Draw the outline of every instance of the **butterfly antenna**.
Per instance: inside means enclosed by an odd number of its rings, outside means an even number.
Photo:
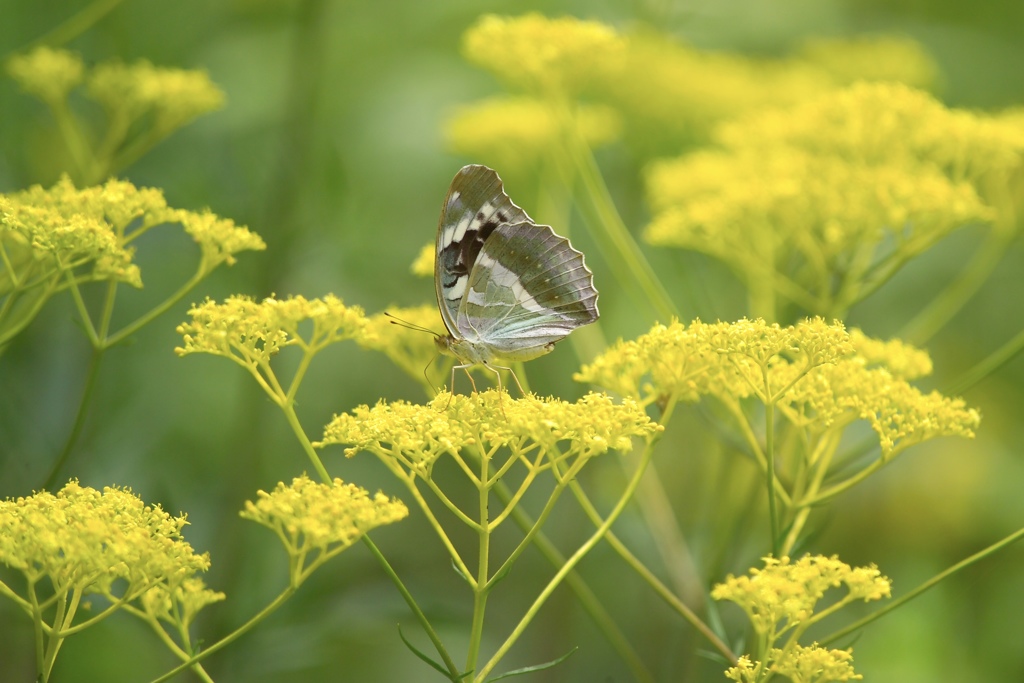
[[[389,318],[391,323],[411,330],[424,332],[436,336],[441,336],[436,332],[428,328],[410,322],[397,317],[385,310],[384,315]]]

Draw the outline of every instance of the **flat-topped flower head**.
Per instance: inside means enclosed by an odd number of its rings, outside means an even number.
[[[222,263],[233,266],[236,261],[235,254],[249,250],[263,250],[267,247],[261,237],[244,226],[237,226],[233,220],[219,217],[208,210],[200,212],[178,211],[173,214],[175,221],[181,223],[185,230],[202,249],[202,268],[208,272]]]
[[[512,85],[532,94],[570,96],[607,77],[621,66],[625,42],[611,26],[598,22],[566,17],[554,19],[535,13],[515,17],[485,15],[469,28],[463,38],[463,52],[468,60],[488,70]]]
[[[368,321],[360,307],[344,305],[339,298],[329,295],[322,298],[312,299],[296,296],[281,300],[269,298],[259,302],[245,296],[233,296],[220,303],[209,299],[188,311],[193,320],[178,326],[177,331],[183,335],[183,346],[176,349],[177,354],[209,353],[247,362],[266,363],[284,347],[295,345],[317,350],[333,342],[364,337],[368,332]]]
[[[827,324],[819,317],[786,327],[767,323],[761,319],[709,324],[696,320],[688,326],[676,321],[667,326],[657,324],[649,332],[632,341],[621,341],[582,369],[574,378],[578,381],[592,383],[649,404],[659,396],[674,395],[683,400],[694,401],[707,394],[738,399],[763,391],[762,366],[778,377],[769,384],[779,390],[791,381],[784,366],[789,365],[805,370],[835,361],[850,352],[848,336],[842,323]]]
[[[304,475],[293,479],[289,486],[280,481],[272,492],[258,491],[257,501],[247,501],[241,516],[274,530],[285,544],[290,555],[302,555],[313,551],[334,554],[349,547],[372,529],[399,521],[408,515],[408,508],[399,500],[389,498],[380,492],[372,496],[364,489],[336,478],[330,484],[314,482]]]
[[[815,434],[859,420],[866,420],[878,435],[883,457],[889,458],[913,444],[941,436],[973,437],[981,416],[960,399],[944,397],[936,392],[925,394],[906,381],[927,374],[931,367],[927,354],[903,342],[873,340],[856,331],[851,335],[839,321],[828,325],[818,317],[788,327],[759,320],[709,324],[696,321],[687,326],[675,321],[668,326],[658,325],[634,341],[621,341],[582,369],[574,378],[628,396],[646,405],[669,396],[692,402],[709,395],[732,407],[750,397],[775,404],[790,422]]]
[[[108,487],[101,491],[71,481],[56,495],[45,491],[28,496],[0,502],[0,562],[23,573],[31,583],[47,577],[57,592],[72,590],[100,594],[116,599],[113,592],[128,602],[161,585],[163,590],[178,590],[184,580],[209,569],[209,556],[196,554],[180,533],[187,522],[184,516],[172,517],[158,506],[149,506],[127,489]]]
[[[716,585],[710,593],[715,600],[730,600],[740,606],[747,614],[756,631],[761,634],[777,634],[815,620],[815,609],[827,590],[842,587],[847,591],[839,600],[840,605],[858,601],[871,601],[890,597],[891,582],[873,565],[855,568],[839,560],[836,556],[828,557],[807,555],[793,562],[789,557],[776,558],[764,557],[764,569],[752,568],[748,575],[738,576],[729,575],[724,582]],[[829,612],[836,610],[835,605],[829,605]]]
[[[600,147],[616,140],[621,131],[621,119],[612,108],[600,105],[579,105],[573,108],[571,121],[562,121],[558,113],[545,100],[528,97],[496,97],[457,108],[445,125],[445,135],[449,148],[460,155],[478,159],[490,166],[508,171],[524,171],[533,167],[556,147],[567,134],[576,134],[592,148]],[[565,129],[567,125],[573,127],[571,131]]]
[[[472,396],[439,394],[429,406],[402,402],[381,402],[374,407],[360,406],[351,412],[336,416],[325,429],[324,439],[316,447],[337,444],[348,446],[345,452],[349,457],[366,450],[382,458],[394,459],[423,478],[429,478],[434,462],[444,454],[456,455],[465,448],[480,453],[492,452],[506,446],[516,454],[528,453],[539,446],[547,458],[590,457],[611,449],[625,451],[631,448],[631,437],[648,437],[660,430],[633,400],[617,404],[604,394],[589,394],[575,402],[531,396],[514,400],[502,392],[490,390]]]
[[[82,81],[84,73],[84,64],[78,56],[71,52],[46,46],[39,46],[25,54],[11,57],[7,64],[7,72],[19,85],[25,91],[52,105],[57,105],[65,99],[70,91]]]

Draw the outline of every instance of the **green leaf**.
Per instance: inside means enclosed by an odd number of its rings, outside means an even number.
[[[524,674],[531,673],[551,668],[565,661],[578,650],[577,646],[564,655],[556,659],[546,663],[530,666],[510,671],[493,678],[487,679],[487,683],[491,683],[498,680]]]
[[[398,629],[401,640],[412,653],[420,659],[439,672],[448,679],[456,683],[471,675],[472,670],[461,674],[456,678],[453,679],[449,671],[441,665],[419,650],[406,638],[402,632],[401,626],[399,624]]]

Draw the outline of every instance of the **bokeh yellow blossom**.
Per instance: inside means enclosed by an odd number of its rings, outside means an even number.
[[[191,322],[182,323],[176,330],[183,335],[183,346],[175,349],[182,356],[191,353],[209,353],[230,358],[244,364],[266,364],[285,346],[298,346],[315,351],[331,343],[348,339],[362,338],[368,334],[368,321],[360,307],[344,305],[339,298],[330,295],[310,300],[298,295],[284,299],[267,298],[259,303],[247,296],[231,296],[222,303],[208,299],[190,309]],[[303,323],[311,323],[308,329]]]
[[[432,242],[423,246],[412,264],[410,268],[410,272],[415,275],[422,277],[434,277],[435,246]]]
[[[815,610],[828,589],[844,587],[847,593],[828,605],[828,614],[854,601],[872,601],[890,597],[891,582],[873,565],[855,568],[839,560],[836,556],[829,557],[808,555],[794,561],[787,557],[778,558],[764,557],[764,569],[752,568],[749,575],[737,576],[729,575],[724,582],[714,586],[710,595],[717,600],[730,600],[743,608],[757,633],[777,637],[793,629],[803,630],[826,613],[815,615]]]
[[[463,36],[463,52],[467,60],[490,71],[509,84],[528,93],[545,96],[572,96],[594,83],[603,80],[616,72],[621,66],[626,42],[611,26],[598,22],[566,17],[554,19],[535,13],[514,17],[483,15]]]
[[[156,67],[147,61],[143,60],[130,65],[114,62],[100,64],[92,70],[87,79],[87,92],[112,115],[131,121],[150,111],[154,117],[154,126],[159,135],[163,135],[190,122],[199,116],[223,108],[226,96],[210,79],[206,71]]]
[[[408,515],[408,508],[399,500],[389,498],[380,492],[372,496],[364,489],[336,478],[329,484],[315,482],[304,475],[293,479],[289,486],[280,481],[272,492],[258,491],[256,502],[247,501],[241,515],[274,531],[282,541],[290,555],[301,557],[316,550],[323,555],[334,555],[349,547],[374,528],[399,521]]]
[[[384,353],[395,365],[416,381],[429,385],[430,381],[425,375],[439,377],[449,370],[453,362],[451,358],[438,353],[434,335],[443,333],[445,329],[436,305],[407,308],[389,308],[387,314],[379,313],[369,317],[366,332],[357,338],[357,342],[363,347]],[[404,325],[394,323],[395,318],[422,329],[411,329]],[[431,260],[433,260],[433,248],[431,244]],[[425,332],[430,329],[434,334]]]
[[[633,33],[626,38],[623,69],[599,82],[594,89],[598,98],[621,111],[626,119],[625,136],[632,145],[646,155],[663,155],[706,140],[716,122],[753,110],[797,102],[832,86],[832,80],[825,72],[801,62],[756,60],[736,54],[702,51],[681,43],[669,36],[652,31]]]
[[[772,282],[780,294],[809,312],[824,314],[842,313],[870,289],[872,273],[886,272],[919,254],[959,227],[990,223],[996,215],[967,181],[953,181],[935,166],[923,164],[853,162],[847,157],[780,146],[771,150],[704,151],[650,166],[647,178],[649,200],[656,212],[643,236],[654,245],[680,247],[708,253],[728,264],[754,291]]]
[[[82,81],[84,72],[84,64],[78,56],[68,51],[40,45],[27,54],[11,57],[7,64],[7,72],[19,85],[22,89],[52,106],[58,106],[67,96],[70,91]]]
[[[934,91],[940,84],[941,72],[933,56],[926,51],[921,44],[909,37],[893,35],[862,35],[843,38],[815,38],[804,41],[794,56],[824,70],[840,85],[849,85],[859,81],[896,82],[919,89]]]
[[[621,131],[621,120],[616,111],[604,105],[578,105],[573,110],[571,123],[564,123],[552,106],[543,100],[526,97],[497,97],[457,108],[445,123],[445,136],[448,146],[453,152],[482,161],[496,168],[522,170],[528,169],[557,147],[569,132],[580,137],[592,148],[600,147],[617,139]],[[572,125],[575,131],[565,131],[565,125]]]
[[[939,168],[954,181],[967,180],[979,185],[982,178],[1005,178],[1019,171],[1024,163],[1024,136],[1009,118],[947,108],[927,93],[900,84],[884,83],[859,83],[847,88],[834,91],[791,107],[763,110],[724,124],[716,131],[715,138],[728,148],[752,150],[764,154],[781,146],[803,150],[816,155],[832,155],[865,165],[903,164],[910,168],[932,165]]]
[[[30,585],[47,578],[56,593],[102,594],[114,601],[132,602],[151,590],[172,591],[182,587],[184,581],[209,568],[208,554],[196,554],[180,533],[187,522],[184,516],[172,517],[157,506],[149,506],[127,489],[107,487],[102,491],[82,486],[74,479],[55,495],[44,491],[25,497],[0,501],[0,562],[24,574]],[[199,584],[189,584],[193,591]]]
[[[590,393],[575,402],[531,396],[514,400],[505,393],[489,390],[472,396],[441,394],[429,405],[382,401],[373,407],[361,406],[351,412],[335,416],[325,429],[324,438],[316,447],[338,444],[347,446],[345,453],[350,457],[362,451],[368,451],[424,478],[429,478],[434,462],[444,454],[455,455],[467,448],[479,453],[490,453],[501,447],[508,447],[517,457],[540,447],[541,460],[552,460],[573,457],[589,458],[611,449],[625,451],[632,447],[631,437],[649,437],[661,429],[631,399],[616,405],[608,395]]]

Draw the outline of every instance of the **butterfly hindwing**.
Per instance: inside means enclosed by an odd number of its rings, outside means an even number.
[[[554,233],[551,227],[527,220],[512,224],[501,224],[492,231],[479,252],[469,276],[468,287],[454,321],[459,334],[476,337],[501,357],[512,359],[528,359],[541,354],[576,328],[597,321],[597,292],[593,286],[593,276],[585,264],[583,254],[572,247],[567,239]]]
[[[505,194],[500,178],[492,169],[478,165],[470,165],[462,168],[453,179],[442,209],[436,239],[435,266],[435,288],[443,320],[450,334],[459,335],[456,320],[460,306],[469,287],[471,273],[487,239],[499,225],[530,220],[529,216]]]

